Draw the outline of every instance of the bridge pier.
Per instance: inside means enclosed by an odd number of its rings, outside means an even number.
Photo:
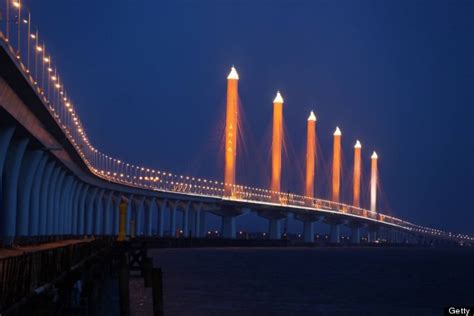
[[[64,235],[68,234],[68,222],[67,222],[69,214],[69,210],[68,206],[72,193],[74,186],[74,177],[68,173],[65,180],[65,186],[60,197],[58,212],[59,214],[58,219],[59,217],[58,226],[58,231],[60,235]]]
[[[17,192],[20,168],[21,164],[28,142],[28,138],[20,138],[16,139],[12,139],[5,161],[2,182],[3,189],[2,210],[0,213],[0,237],[5,245],[10,246],[12,245],[16,232],[17,200]]]
[[[222,217],[222,227],[223,237],[227,239],[235,239],[236,237],[236,229],[235,224],[236,216],[228,215]]]
[[[86,198],[87,198],[90,187],[89,185],[84,185],[79,199],[78,212],[78,225],[77,234],[80,235],[84,235],[85,233],[85,225],[86,205]]]
[[[48,223],[48,229],[47,231],[48,235],[57,235],[58,233],[57,229],[58,225],[59,217],[59,200],[60,202],[62,188],[64,187],[64,181],[66,174],[62,167],[58,166],[59,171],[58,172],[58,177],[54,184],[52,196],[52,207],[50,211],[51,219]]]
[[[81,191],[84,185],[84,183],[80,181],[76,181],[76,186],[73,195],[71,207],[72,216],[71,214],[70,230],[72,235],[77,235],[78,218],[79,198],[80,200]]]
[[[48,214],[48,209],[50,189],[51,184],[54,172],[55,172],[55,163],[52,161],[48,161],[42,179],[40,179],[41,183],[41,187],[39,191],[39,197],[38,195],[39,203],[39,215],[37,231],[38,235],[44,236],[46,234],[46,230]]]
[[[308,243],[313,243],[314,241],[314,223],[320,220],[320,216],[316,216],[312,214],[303,214],[299,215],[295,214],[295,219],[299,220],[303,222],[303,231],[304,241]]]
[[[120,205],[122,198],[122,197],[119,192],[117,196],[114,192],[114,194],[112,200],[112,235],[117,236],[118,236],[119,231],[120,219]]]
[[[170,212],[169,229],[169,233],[170,237],[176,237],[176,214],[178,206],[179,201],[172,201],[174,202],[170,202]]]
[[[0,215],[0,221],[4,222],[3,221],[6,216],[4,206],[4,195],[3,197],[4,191],[4,177],[3,175],[5,162],[9,152],[8,150],[10,146],[11,141],[15,131],[15,127],[12,125],[8,125],[6,126],[0,126],[0,206],[1,210]],[[0,245],[4,244],[3,235],[3,225],[4,224],[0,223],[0,239]],[[5,182],[7,181],[5,178]]]
[[[367,237],[368,243],[375,243],[377,239],[378,235],[378,227],[377,227],[373,225],[368,225],[367,230],[368,239]]]
[[[32,188],[36,171],[43,157],[43,152],[39,150],[27,150],[24,157],[21,165],[18,186],[18,207],[17,205],[18,212],[16,220],[16,235],[20,237],[27,236],[29,235],[29,222],[33,221],[30,216]]]
[[[70,235],[74,234],[74,228],[75,208],[77,204],[77,201],[78,189],[81,183],[74,177],[73,179],[73,183],[69,198],[67,207],[68,209],[66,224],[66,228],[67,228],[66,234]]]
[[[352,221],[354,222],[350,222],[348,226],[350,227],[351,231],[350,243],[353,244],[360,244],[361,238],[361,227],[364,225],[357,221]]]
[[[35,173],[31,191],[31,194],[29,206],[29,211],[28,236],[34,236],[38,235],[39,222],[42,210],[40,204],[41,198],[40,193],[41,191],[42,181],[46,176],[45,172],[48,160],[47,156],[43,155]]]
[[[111,191],[110,190],[106,198],[106,203],[104,211],[104,219],[102,229],[102,234],[107,235],[112,235],[113,233],[113,223],[114,201],[114,196],[115,192]]]
[[[182,224],[183,230],[183,236],[185,237],[189,237],[190,222],[191,204],[190,202],[186,202],[183,208],[183,226]]]
[[[145,234],[146,236],[150,236],[152,235],[153,225],[153,207],[156,203],[155,198],[152,198],[145,200],[146,209],[145,210]]]
[[[206,212],[203,210],[202,209],[199,213],[199,224],[200,222],[199,229],[199,237],[203,238],[206,237],[207,224],[206,219]]]
[[[200,237],[201,229],[201,225],[202,225],[201,221],[202,203],[195,203],[197,204],[193,204],[193,210],[192,214],[193,220],[190,222],[194,223],[194,225],[192,231],[192,237]]]
[[[340,243],[340,224],[339,224],[334,223],[330,224],[330,242],[333,243]]]
[[[281,239],[281,219],[274,218],[270,218],[272,219],[269,219],[269,238],[273,240],[277,240]]]
[[[330,243],[335,244],[341,243],[340,242],[340,225],[342,224],[342,220],[338,218],[329,216],[325,216],[327,217],[323,221],[329,225],[329,239]]]
[[[96,187],[92,187],[90,191],[89,189],[88,196],[88,200],[86,204],[85,213],[85,234],[88,235],[92,235],[93,231],[93,213],[95,198],[98,192],[98,188]]]
[[[146,197],[134,197],[132,200],[132,217],[133,225],[131,225],[131,237],[133,238],[137,236],[139,236],[143,234],[143,209],[145,198]]]
[[[61,170],[60,166],[56,163],[55,164],[55,169],[54,169],[52,177],[50,181],[48,193],[48,204],[46,210],[45,230],[44,235],[51,235],[52,233],[52,228],[54,220],[53,218],[54,214],[55,204],[55,198],[56,188],[58,184],[58,178],[59,178],[61,174]]]
[[[305,221],[304,224],[304,241],[308,243],[313,243],[314,241],[314,223],[309,221]]]
[[[164,235],[164,214],[166,210],[168,202],[166,199],[162,200],[158,200],[157,198],[156,202],[158,207],[158,212],[157,221],[158,219],[157,228],[157,234],[159,237],[163,237]]]
[[[94,229],[93,234],[96,235],[100,235],[101,233],[102,222],[103,208],[103,202],[105,191],[104,189],[100,189],[98,194],[96,198],[94,212]]]

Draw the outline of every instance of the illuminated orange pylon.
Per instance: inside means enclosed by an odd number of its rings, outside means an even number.
[[[312,110],[310,114],[307,121],[307,130],[306,163],[306,167],[305,190],[305,196],[310,197],[314,197],[314,185],[315,171],[316,149],[316,116]]]
[[[236,165],[237,138],[238,130],[238,83],[239,77],[236,70],[233,66],[227,78],[227,97],[226,116],[225,139],[225,174],[224,178],[225,186],[225,195],[230,196],[232,195],[232,188],[235,183]]]
[[[376,202],[377,188],[377,184],[378,178],[377,180],[378,172],[378,165],[377,167],[378,156],[375,151],[374,151],[371,157],[371,176],[370,185],[371,189],[370,200],[370,209],[372,212],[376,212]]]
[[[354,148],[354,160],[353,181],[353,205],[356,207],[360,207],[360,192],[361,170],[361,143],[357,140],[355,145]]]
[[[281,186],[281,168],[282,152],[283,130],[283,105],[284,101],[279,91],[277,94],[273,102],[273,125],[272,148],[272,167],[271,190],[279,193]],[[278,200],[279,196],[275,195],[274,199]]]
[[[333,152],[332,175],[332,201],[336,202],[340,202],[340,185],[341,163],[341,132],[338,126],[334,132],[333,145]]]

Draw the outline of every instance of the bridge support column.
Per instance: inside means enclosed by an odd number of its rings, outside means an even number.
[[[378,228],[373,226],[369,226],[367,229],[368,233],[368,242],[371,243],[375,243],[377,239],[378,232]]]
[[[269,219],[269,235],[270,239],[277,240],[281,239],[281,226],[280,219]]]
[[[142,218],[142,209],[145,197],[134,197],[132,200],[132,215],[131,226],[131,230],[130,234],[133,239],[137,236],[135,235],[140,235],[143,233]]]
[[[304,241],[307,243],[313,243],[314,241],[314,223],[320,220],[320,216],[316,216],[312,214],[296,214],[288,213],[285,219],[286,223],[284,231],[285,234],[289,233],[287,232],[288,220],[292,217],[290,216],[294,216],[294,218],[303,222],[303,233]]]
[[[41,235],[51,235],[51,232],[54,220],[53,216],[54,216],[55,195],[58,179],[60,175],[61,171],[60,166],[55,163],[53,172],[52,176],[50,180],[48,191],[48,199],[47,206],[45,210],[45,222],[44,233]]]
[[[169,233],[170,237],[176,237],[176,214],[178,206],[178,201],[175,201],[170,203],[170,216],[169,225],[170,223],[169,229]]]
[[[5,161],[7,157],[10,143],[15,131],[15,126],[2,126],[0,129],[0,205],[3,212],[3,200],[4,200],[3,196],[4,186],[3,181],[3,177]],[[2,242],[2,238],[0,235],[0,245]]]
[[[120,194],[116,195],[114,193],[112,200],[112,222],[111,231],[112,235],[117,236],[119,232],[120,218],[120,206],[121,200],[122,198]]]
[[[236,239],[236,230],[235,223],[236,217],[234,216],[229,215],[227,216],[223,216],[222,219],[222,225],[223,237],[227,239]]]
[[[163,237],[164,235],[164,214],[166,210],[168,202],[166,199],[161,201],[159,200],[157,200],[158,212],[157,220],[158,220],[157,230],[157,234],[159,237]]]
[[[79,184],[74,175],[73,178],[71,186],[69,192],[68,197],[65,202],[66,202],[65,206],[67,211],[64,219],[65,225],[65,229],[64,233],[67,235],[72,235],[73,208],[74,204],[74,200],[76,196],[76,191]]]
[[[95,200],[94,215],[93,217],[94,221],[94,225],[93,234],[96,235],[100,235],[101,233],[103,206],[103,199],[105,191],[104,189],[100,189],[97,195]]]
[[[68,227],[68,218],[69,214],[68,204],[71,197],[71,193],[73,188],[74,179],[73,176],[68,175],[65,179],[65,184],[63,189],[60,194],[59,198],[58,210],[57,208],[58,216],[58,221],[56,229],[59,234],[63,235],[68,234],[67,225]]]
[[[333,243],[340,243],[340,224],[339,224],[334,223],[330,224],[330,242]]]
[[[201,221],[202,203],[197,203],[199,204],[194,204],[193,207],[194,212],[193,214],[194,224],[192,232],[192,237],[200,237],[201,227],[202,224]]]
[[[329,239],[330,243],[335,244],[339,244],[340,242],[340,225],[342,224],[342,220],[340,218],[336,217],[331,217],[329,216],[324,219],[324,222],[328,224],[329,226]]]
[[[352,222],[350,222],[348,226],[350,227],[351,231],[350,243],[353,244],[360,244],[361,238],[361,227],[364,226],[360,223],[356,221]]]
[[[17,205],[18,212],[16,220],[16,236],[29,236],[29,223],[32,219],[30,215],[32,187],[35,176],[35,174],[43,154],[43,152],[39,150],[26,150],[21,166],[18,187],[18,207]]]
[[[190,221],[190,212],[191,214],[190,206],[190,202],[187,202],[184,207],[183,212],[183,226],[182,224],[183,230],[182,228],[184,237],[189,237]]]
[[[74,177],[72,189],[69,201],[69,208],[68,227],[67,225],[69,235],[75,235],[75,230],[77,225],[76,222],[77,217],[76,212],[76,210],[78,202],[78,197],[80,192],[80,188],[83,184],[80,182]]]
[[[58,229],[59,223],[58,225],[59,219],[59,204],[62,190],[64,186],[64,179],[66,174],[62,167],[58,167],[59,169],[59,173],[54,185],[53,197],[52,202],[52,206],[50,210],[51,220],[52,221],[48,221],[48,226],[47,235],[59,235]]]
[[[203,210],[202,209],[199,213],[199,229],[199,237],[204,238],[206,237],[207,226],[206,217],[206,212]]]
[[[361,228],[359,227],[351,227],[351,236],[350,238],[351,244],[360,244],[360,232]]]
[[[119,224],[117,241],[124,241],[126,238],[126,232],[127,212],[129,207],[128,203],[126,199],[122,199],[119,203],[119,217],[118,215],[119,220]]]
[[[314,223],[310,221],[304,221],[304,241],[308,243],[313,243],[314,241]]]
[[[112,222],[114,203],[114,193],[113,191],[109,191],[105,198],[104,217],[103,215],[104,220],[103,221],[102,231],[101,233],[108,236],[112,235]]]
[[[49,161],[46,166],[43,177],[41,180],[41,187],[39,191],[39,199],[40,203],[39,208],[39,216],[37,232],[41,236],[45,235],[46,231],[48,215],[48,211],[49,195],[52,179],[55,171],[55,164],[53,161]]]
[[[93,224],[94,206],[95,200],[98,193],[98,188],[94,187],[89,191],[88,198],[88,202],[85,211],[85,234],[88,235],[92,235],[93,231]]]
[[[3,238],[3,243],[8,246],[12,245],[16,232],[17,200],[19,174],[21,165],[28,141],[27,137],[16,140],[12,140],[5,161],[2,180],[3,193],[2,202],[2,209],[0,213],[0,243]]]
[[[77,235],[78,220],[79,202],[80,197],[82,188],[85,184],[76,180],[76,185],[73,194],[72,202],[71,207],[71,214],[70,233],[73,235]]]
[[[145,213],[145,232],[146,236],[150,236],[152,235],[153,221],[153,206],[156,204],[155,199],[156,198],[152,198],[145,201],[146,208]]]
[[[403,244],[405,243],[404,237],[404,233],[402,231],[398,231],[397,235],[397,239],[398,243]]]
[[[89,189],[89,185],[84,185],[80,196],[78,208],[78,223],[77,234],[80,235],[84,235],[85,233],[85,220],[86,204],[86,200],[88,193]]]
[[[39,233],[39,226],[41,207],[40,202],[41,204],[41,188],[43,179],[48,176],[46,173],[46,168],[48,160],[47,156],[43,155],[41,160],[35,173],[31,193],[29,212],[29,216],[28,231],[29,236],[37,236]]]

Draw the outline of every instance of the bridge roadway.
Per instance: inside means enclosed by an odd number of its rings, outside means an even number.
[[[269,238],[281,239],[281,220],[290,215],[304,223],[304,241],[314,242],[313,222],[322,221],[330,226],[330,242],[340,243],[340,225],[348,225],[351,230],[351,242],[360,243],[362,229],[368,232],[369,241],[375,241],[377,231],[384,230],[393,242],[452,242],[472,243],[473,239],[469,236],[453,234],[413,224],[396,218],[338,203],[290,194],[278,194],[277,203],[273,197],[275,192],[241,186],[233,186],[233,197],[225,197],[222,183],[161,173],[160,177],[140,176],[136,173],[129,175],[119,174],[109,166],[111,171],[107,167],[108,160],[100,166],[93,166],[90,157],[86,155],[88,143],[85,138],[83,144],[73,137],[71,130],[49,103],[21,62],[15,58],[13,49],[0,34],[0,243],[6,246],[43,236],[71,235],[76,236],[105,235],[117,235],[119,227],[119,201],[128,201],[126,231],[128,235],[151,235],[164,236],[166,227],[170,236],[177,236],[177,212],[183,212],[183,234],[202,238],[206,233],[206,212],[222,217],[222,232],[224,238],[236,238],[235,222],[237,217],[253,212],[268,220]],[[165,212],[169,213],[165,224]]]

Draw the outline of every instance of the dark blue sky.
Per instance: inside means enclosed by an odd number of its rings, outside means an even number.
[[[222,179],[222,152],[220,146],[225,108],[226,74],[234,63],[240,74],[240,94],[244,117],[245,150],[239,158],[238,182],[254,185],[266,185],[268,181],[272,101],[277,89],[283,93],[288,154],[284,166],[284,189],[301,193],[300,174],[303,163],[306,119],[311,109],[318,115],[318,135],[323,163],[319,167],[317,190],[319,195],[326,198],[332,134],[337,124],[343,132],[345,200],[349,199],[352,146],[357,138],[362,142],[366,176],[369,169],[369,154],[374,149],[378,151],[383,193],[379,207],[392,214],[419,223],[450,230],[474,233],[474,139],[474,36],[474,1],[289,1],[29,1],[33,19],[59,67],[61,76],[94,144],[105,152],[121,159],[159,169],[216,179]]]

